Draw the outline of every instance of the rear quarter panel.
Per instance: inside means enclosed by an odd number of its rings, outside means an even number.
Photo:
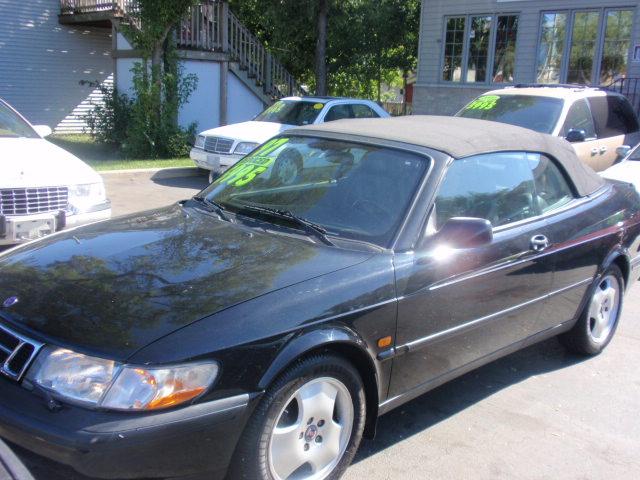
[[[623,255],[629,261],[638,254],[640,229],[638,210],[640,206],[640,200],[634,189],[627,184],[612,182],[601,191],[579,202],[578,206],[553,215],[549,219],[549,236],[551,247],[547,253],[555,256],[554,290],[561,293],[552,298],[545,308],[541,316],[542,328],[549,328],[561,322],[568,322],[576,318],[582,303],[592,283],[590,280],[594,278],[618,256]]]

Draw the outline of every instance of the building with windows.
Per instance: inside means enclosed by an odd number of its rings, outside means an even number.
[[[627,92],[631,86],[640,90],[640,82],[634,80],[640,76],[640,10],[638,0],[480,0],[423,0],[421,24],[418,75],[414,90],[413,110],[417,114],[452,114],[473,98],[485,91],[520,83],[573,83],[608,86],[640,98],[640,92]]]

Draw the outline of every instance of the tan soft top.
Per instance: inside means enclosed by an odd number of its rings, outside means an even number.
[[[461,158],[484,153],[511,151],[525,151],[545,154],[556,159],[574,183],[577,193],[581,196],[590,195],[604,185],[604,180],[589,167],[582,163],[577,157],[571,145],[563,139],[507,124],[469,118],[436,116],[420,116],[416,115],[390,118],[362,119],[348,119],[297,128],[288,131],[283,135],[300,134],[306,135],[314,133],[344,134],[400,142],[429,148],[443,152],[454,158]]]

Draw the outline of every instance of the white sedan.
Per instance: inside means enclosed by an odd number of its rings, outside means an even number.
[[[357,99],[326,97],[287,97],[276,102],[251,121],[234,124],[207,130],[199,134],[190,155],[198,167],[210,171],[210,181],[261,144],[282,132],[297,126],[308,125],[349,118],[370,118],[389,117],[388,113],[373,101]]]
[[[60,230],[67,226],[74,226],[111,218],[111,206],[107,199],[103,179],[92,169],[75,156],[43,139],[52,132],[48,126],[33,126],[5,102],[0,100],[0,245],[11,245],[39,238]]]
[[[623,156],[622,160],[601,173],[602,176],[606,178],[632,183],[640,194],[640,143],[634,148],[632,149],[627,146],[619,147],[618,152],[619,155]]]

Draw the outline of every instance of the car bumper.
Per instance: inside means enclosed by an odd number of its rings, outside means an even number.
[[[197,148],[192,148],[190,155],[190,157],[195,163],[197,167],[211,171],[222,172],[224,171],[239,161],[244,155],[238,155],[228,154],[230,155],[208,153],[201,149]]]
[[[96,205],[88,211],[77,214],[64,214],[49,213],[30,215],[20,215],[0,216],[0,246],[5,245],[13,245],[37,239],[68,227],[79,226],[111,218],[111,205],[109,200],[101,204]]]
[[[133,478],[176,477],[206,473],[211,478],[224,478],[237,442],[254,402],[248,394],[202,403],[168,411],[151,414],[94,411],[72,406],[65,406],[60,411],[52,412],[45,407],[45,401],[35,394],[0,377],[0,437],[44,457],[70,466],[84,475],[101,478]]]

